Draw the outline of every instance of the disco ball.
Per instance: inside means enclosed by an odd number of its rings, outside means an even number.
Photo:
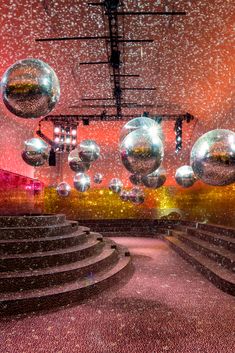
[[[125,190],[121,190],[119,195],[121,200],[124,201],[128,201],[129,199],[129,192]]]
[[[147,130],[140,128],[128,134],[122,142],[120,147],[121,159],[123,164],[128,171],[134,174],[146,175],[152,172],[157,169],[160,165],[162,161],[163,157],[163,145],[161,140],[155,132],[154,133],[149,130]]]
[[[111,180],[109,184],[109,189],[114,192],[116,193],[120,193],[123,186],[123,183],[118,178],[115,178],[111,179]]]
[[[56,190],[59,196],[64,197],[70,196],[69,195],[71,191],[71,188],[69,184],[65,182],[61,182],[57,187]]]
[[[200,137],[194,145],[191,152],[191,165],[194,172],[197,178],[201,180],[205,183],[210,185],[221,186],[228,185],[235,182],[235,133],[229,130],[221,129],[217,129],[209,132]]]
[[[68,156],[68,160],[69,166],[70,167],[72,171],[79,173],[83,173],[89,169],[90,168],[90,164],[87,162],[82,161],[79,156],[79,153],[77,148],[76,148],[70,152]]]
[[[143,177],[142,178],[143,185],[149,188],[156,189],[160,187],[165,183],[166,179],[165,171],[164,169],[160,167],[155,171],[154,172]]]
[[[141,175],[137,174],[133,174],[131,175],[130,175],[129,179],[132,184],[135,185],[142,185],[142,179]]]
[[[79,148],[79,156],[83,162],[93,162],[99,158],[100,153],[100,149],[96,142],[92,140],[83,140],[85,141],[81,141]]]
[[[96,173],[94,176],[94,183],[99,184],[101,184],[103,180],[103,175],[100,173]]]
[[[191,166],[184,165],[186,166],[182,166],[176,170],[175,179],[178,184],[183,187],[186,188],[193,186],[196,180],[194,173]]]
[[[83,192],[87,191],[90,187],[90,177],[87,175],[83,173],[77,173],[74,178],[74,185],[75,189],[81,192]]]
[[[122,127],[120,135],[120,142],[122,142],[125,137],[130,133],[140,128],[141,128],[145,130],[151,129],[150,130],[155,133],[162,139],[163,137],[162,129],[160,124],[154,120],[150,118],[146,117],[138,117],[129,121]]]
[[[129,199],[132,203],[137,204],[142,204],[145,200],[145,196],[143,191],[137,188],[133,188],[129,193]]]
[[[7,70],[4,74],[1,82],[2,86],[2,91],[3,101],[9,111],[17,116],[25,118],[37,118],[41,116],[44,116],[51,111],[59,100],[60,92],[60,88],[59,81],[53,69],[48,65],[42,61],[37,59],[27,59],[18,61],[10,67]]]
[[[25,162],[29,165],[35,167],[44,165],[44,164],[48,159],[49,154],[49,150],[48,146],[45,142],[38,138],[32,138],[30,139],[25,141],[24,144],[24,150],[22,153],[22,157]]]

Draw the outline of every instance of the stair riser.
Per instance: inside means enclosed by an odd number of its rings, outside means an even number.
[[[194,236],[202,240],[204,240],[216,245],[222,246],[227,249],[231,251],[235,251],[235,244],[230,242],[231,241],[227,240],[216,238],[216,233],[215,236],[204,234],[206,233],[201,233],[200,230],[193,230],[189,229],[191,230],[187,230],[187,234],[190,235]]]
[[[52,273],[39,276],[19,278],[10,278],[0,279],[0,292],[4,293],[5,292],[24,290],[38,289],[40,288],[63,284],[74,281],[86,276],[89,284],[89,279],[92,273],[96,273],[105,269],[107,266],[114,265],[117,260],[117,252],[114,250],[110,255],[96,263],[88,265],[86,267],[69,270],[65,272]]]
[[[235,229],[229,229],[217,227],[213,225],[207,224],[203,224],[199,223],[198,225],[198,229],[204,230],[210,232],[231,237],[235,237]]]
[[[129,258],[129,262],[110,277],[106,278],[101,281],[91,285],[88,284],[87,286],[70,292],[61,293],[53,295],[38,298],[26,299],[11,301],[2,301],[0,304],[0,316],[12,315],[16,314],[29,312],[41,310],[49,310],[60,307],[64,305],[71,305],[82,301],[87,299],[87,298],[97,294],[113,285],[116,285],[118,281],[124,278],[129,278],[132,274],[133,270]]]
[[[180,255],[187,261],[191,264],[199,271],[209,280],[216,286],[225,292],[229,293],[227,294],[235,295],[235,286],[233,283],[229,282],[218,276],[213,272],[201,264],[195,259],[190,256],[191,255],[187,253],[178,247],[167,240],[168,244]]]
[[[24,258],[4,259],[0,260],[0,272],[15,271],[22,270],[37,269],[66,264],[77,261],[96,254],[100,253],[104,245],[104,242],[99,242],[93,246],[80,250],[72,252],[73,253],[64,252],[60,254],[51,255],[40,257],[28,258]]]
[[[235,271],[235,265],[230,259],[226,257],[216,253],[194,242],[189,239],[184,238],[184,237],[177,234],[178,235],[174,235],[183,242],[189,245],[193,248],[200,252],[202,254],[209,257],[210,258],[228,269],[232,271]]]
[[[48,227],[42,228],[34,228],[28,229],[22,228],[11,230],[10,228],[6,229],[7,228],[3,229],[0,228],[0,239],[23,239],[27,238],[31,239],[43,237],[56,236],[67,234],[74,232],[78,229],[78,225],[75,223],[70,223],[72,224],[64,225],[59,225],[55,227],[51,228],[46,228]]]
[[[0,244],[0,256],[5,254],[20,254],[27,253],[42,252],[46,251],[63,249],[78,245],[82,243],[86,240],[86,236],[87,237],[85,233],[81,233],[81,234],[67,238],[63,238],[55,240],[38,241],[30,242],[30,241],[22,243],[17,242],[17,241],[13,243],[4,243]]]
[[[3,227],[32,227],[39,226],[54,225],[64,223],[66,219],[66,215],[50,215],[52,216],[48,216],[22,217],[18,216],[14,217],[6,217],[8,216],[1,217],[0,215],[0,228]]]

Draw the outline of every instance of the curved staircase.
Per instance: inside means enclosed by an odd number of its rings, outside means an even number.
[[[64,215],[23,215],[21,216],[0,216],[0,315],[13,314],[57,307],[80,301],[114,284],[131,273],[131,261],[129,251],[110,240],[103,238],[101,234],[94,232],[90,232],[89,228],[80,226],[75,221],[67,221]]]

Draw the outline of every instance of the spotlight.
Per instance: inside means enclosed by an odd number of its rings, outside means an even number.
[[[77,132],[77,131],[74,127],[71,131],[71,135],[74,136],[76,136]]]
[[[84,126],[88,126],[89,124],[89,119],[88,118],[84,118],[82,119],[83,123]]]
[[[55,143],[59,143],[60,141],[60,139],[57,135],[54,140]]]
[[[73,138],[72,143],[73,146],[76,145],[77,142],[75,138],[74,140]]]
[[[66,137],[66,144],[69,145],[71,141],[70,137],[68,137],[70,136]]]
[[[60,132],[60,127],[58,126],[57,125],[54,129],[54,133],[57,134],[61,133]]]
[[[56,166],[56,154],[53,148],[52,147],[49,153],[49,166]]]

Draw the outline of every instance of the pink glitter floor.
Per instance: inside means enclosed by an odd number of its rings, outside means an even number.
[[[114,238],[115,241],[127,246],[133,255],[133,260],[135,267],[135,273],[131,280],[124,287],[104,293],[77,306],[46,314],[30,315],[16,319],[3,319],[0,324],[0,353],[130,353],[223,353],[234,352],[235,342],[234,332],[235,322],[235,303],[234,298],[216,288],[182,259],[161,240],[138,238]]]

